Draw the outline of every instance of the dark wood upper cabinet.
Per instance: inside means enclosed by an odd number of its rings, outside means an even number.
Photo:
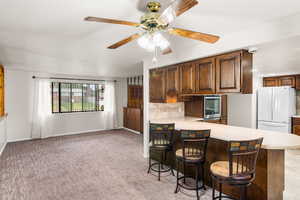
[[[158,69],[154,69],[150,70],[149,84],[150,96],[150,102],[157,103],[161,103],[165,102],[166,93],[165,89],[166,89],[165,81],[166,83],[165,74],[165,69],[160,68]]]
[[[212,94],[216,93],[215,80],[215,75],[216,77],[215,70],[215,58],[205,58],[207,59],[202,59],[198,61],[195,62],[195,70],[196,76],[195,74],[196,88],[196,93],[199,94]]]
[[[299,75],[297,76],[296,77],[296,87],[294,87],[298,90],[300,90],[300,75]]]
[[[167,67],[165,72],[166,78],[165,76],[166,90],[166,102],[169,103],[173,103],[178,101],[179,95],[179,67],[177,66],[169,66],[171,67]]]
[[[143,106],[143,86],[137,85],[128,85],[128,95],[127,106],[131,108],[142,108]]]
[[[285,86],[289,86],[297,89],[297,86],[299,90],[300,88],[300,81],[298,76],[294,75],[289,75],[291,76],[282,76],[268,77],[264,77],[263,80],[263,86],[266,87],[274,87]]]
[[[296,82],[296,78],[293,76],[287,76],[283,77],[279,77],[279,86],[288,86],[295,87],[296,85],[295,86]]]
[[[219,56],[216,59],[216,89],[217,93],[236,93],[240,92],[241,88],[241,57],[240,52],[234,52],[236,53],[227,54]]]
[[[246,51],[242,50],[234,52],[207,58],[200,59],[166,67],[150,70],[150,102],[155,103],[169,103],[183,101],[190,101],[192,95],[213,94],[236,93],[242,93],[247,94],[252,93],[252,55]],[[283,80],[282,81],[287,82],[287,80]]]
[[[275,87],[279,86],[278,81],[278,79],[277,78],[269,77],[268,78],[264,78],[263,82],[263,86],[266,87]]]
[[[180,68],[180,90],[181,94],[193,94],[195,91],[195,66],[193,62],[187,62],[189,63],[182,64]]]

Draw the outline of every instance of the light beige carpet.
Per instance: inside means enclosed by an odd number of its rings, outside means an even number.
[[[0,199],[3,200],[185,200],[196,199],[194,193],[183,194],[185,193],[174,194],[176,179],[171,176],[163,177],[160,183],[157,181],[157,177],[147,174],[147,169],[148,161],[142,157],[142,137],[122,130],[116,131],[107,131],[95,133],[61,137],[51,138],[43,140],[28,141],[8,144],[0,159]],[[209,190],[201,194],[201,200],[211,200],[211,191]]]

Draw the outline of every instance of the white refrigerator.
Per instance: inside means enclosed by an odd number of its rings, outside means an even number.
[[[279,132],[291,133],[291,118],[296,112],[296,98],[295,89],[288,87],[266,87],[258,89],[257,93],[258,103],[257,102],[258,108],[258,117],[257,115],[258,123],[258,129]]]

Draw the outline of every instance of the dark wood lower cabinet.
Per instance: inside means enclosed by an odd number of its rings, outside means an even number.
[[[292,119],[292,133],[300,136],[300,118],[295,118],[297,117],[293,118]]]
[[[141,133],[143,132],[143,110],[140,108],[134,108],[124,107],[123,112],[123,119],[124,127]]]
[[[252,185],[248,189],[248,200],[283,200],[284,182],[284,150],[277,150],[261,149],[258,158],[257,162],[256,177]],[[207,161],[205,165],[205,185],[211,186],[212,184],[210,174],[210,166],[213,162],[227,160],[228,158],[227,148],[228,142],[220,140],[211,138],[208,143],[207,156]],[[229,186],[223,185],[223,192],[226,194],[239,199],[239,189]],[[180,147],[180,133],[176,131],[174,141],[174,151]],[[168,165],[172,165],[175,169],[175,153],[171,152],[166,163]],[[195,175],[194,168],[188,167],[187,165],[187,173],[193,176]],[[157,154],[152,154],[151,158],[158,160],[159,158]],[[182,172],[182,166],[178,170]]]

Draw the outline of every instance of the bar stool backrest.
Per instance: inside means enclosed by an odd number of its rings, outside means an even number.
[[[170,124],[162,124],[150,123],[150,142],[152,142],[152,146],[168,146],[172,145],[173,139],[173,134],[175,130],[175,125],[174,123]]]
[[[183,157],[184,159],[197,158],[201,158],[204,162],[205,160],[208,141],[210,137],[210,130],[181,130],[181,137],[183,152]]]
[[[229,144],[229,176],[232,177],[244,177],[249,176],[253,178],[255,175],[257,158],[263,141],[263,138],[257,138],[259,139],[244,141],[230,141]]]

